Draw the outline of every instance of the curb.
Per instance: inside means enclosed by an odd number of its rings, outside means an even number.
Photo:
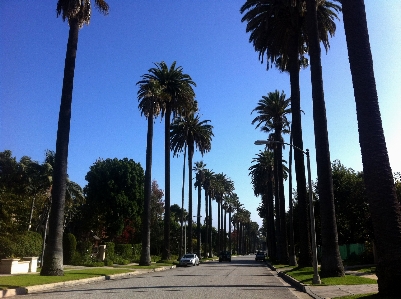
[[[73,280],[62,282],[47,284],[25,287],[21,287],[13,289],[8,289],[0,291],[0,298],[4,298],[19,295],[23,295],[43,292],[48,290],[70,286],[79,285],[108,280],[124,278],[149,273],[163,271],[176,268],[176,264],[171,266],[165,266],[152,269],[144,270],[137,270],[134,272],[129,272],[116,274],[90,278],[78,280]]]
[[[298,290],[308,294],[309,295],[315,299],[324,299],[324,298],[312,292],[312,290],[306,285],[298,281],[292,277],[278,270],[272,265],[268,263],[267,262],[267,266],[272,270],[276,272],[278,276],[288,283],[294,287]]]

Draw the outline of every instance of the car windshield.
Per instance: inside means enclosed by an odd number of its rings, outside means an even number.
[[[194,255],[192,254],[187,254],[182,257],[184,258],[194,258]]]

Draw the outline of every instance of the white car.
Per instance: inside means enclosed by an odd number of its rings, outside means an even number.
[[[197,255],[196,254],[188,253],[181,257],[180,262],[179,260],[179,265],[182,266],[189,266],[187,265],[196,266],[194,265],[199,266],[199,259]]]

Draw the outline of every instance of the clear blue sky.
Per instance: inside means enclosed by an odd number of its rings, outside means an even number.
[[[256,210],[261,200],[254,196],[248,171],[253,157],[264,148],[253,145],[256,139],[265,139],[266,135],[255,129],[251,124],[253,110],[261,96],[277,89],[290,96],[289,76],[274,69],[266,71],[266,66],[260,63],[245,31],[246,24],[241,22],[240,8],[245,0],[163,1],[124,1],[108,0],[111,12],[106,17],[93,10],[90,25],[82,28],[80,32],[75,73],[68,167],[69,178],[85,187],[85,175],[97,158],[131,158],[145,166],[147,121],[138,110],[136,81],[156,62],[164,61],[169,65],[175,60],[197,84],[195,90],[202,119],[210,119],[214,129],[212,151],[203,157],[195,152],[194,161],[202,160],[216,173],[223,172],[234,181],[237,194],[254,221],[261,222]],[[27,1],[17,0],[0,0],[0,151],[10,149],[18,159],[26,155],[39,162],[43,162],[46,148],[54,151],[63,75],[64,61],[69,28],[67,23],[56,17],[56,0]],[[365,0],[376,80],[386,140],[393,172],[401,171],[401,144],[399,134],[400,125],[401,63],[398,55],[401,48],[401,6],[398,0],[375,1]],[[327,55],[322,51],[322,60],[331,157],[358,171],[362,169],[354,100],[341,14],[335,37],[331,41],[331,48]],[[304,147],[311,149],[312,177],[316,179],[315,154],[310,77],[310,69],[301,71],[301,108],[304,112],[303,119]],[[155,123],[154,142],[153,177],[164,190],[164,143],[163,122],[158,118]],[[171,158],[171,202],[181,205],[182,158]]]

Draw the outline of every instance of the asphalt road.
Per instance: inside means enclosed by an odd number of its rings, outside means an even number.
[[[204,298],[208,299],[217,298],[241,298],[287,299],[310,298],[307,294],[298,292],[283,281],[262,262],[256,262],[253,255],[248,256],[233,257],[231,262],[209,262],[193,267],[180,267],[160,272],[154,272],[127,278],[111,280],[59,289],[52,290],[47,292],[27,295],[23,298],[66,298],[70,299],[77,298],[97,299],[110,298],[116,299],[123,298],[172,298],[176,299],[183,298]]]

